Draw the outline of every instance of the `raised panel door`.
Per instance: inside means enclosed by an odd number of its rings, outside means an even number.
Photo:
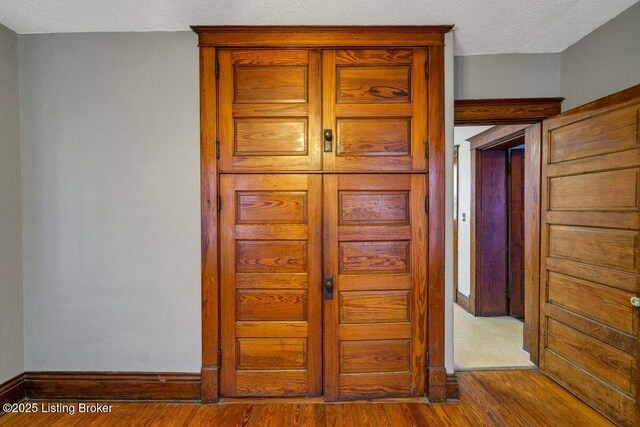
[[[221,324],[222,358],[221,389],[223,396],[316,396],[321,394],[322,383],[321,312],[321,177],[317,175],[254,175],[226,174],[220,176],[221,211],[220,216],[221,260]]]
[[[224,50],[218,52],[220,78],[219,91],[219,168],[221,172],[238,171],[296,171],[319,170],[321,166],[321,134],[320,56],[319,51],[302,49],[280,50],[250,49]]]
[[[329,171],[425,171],[427,166],[426,140],[427,136],[427,76],[426,71],[427,49],[348,49],[323,51],[323,129],[332,131],[331,141],[325,140],[323,163],[323,169]]]
[[[580,108],[580,112],[561,115],[544,122],[542,183],[541,294],[541,367],[545,373],[619,425],[636,427],[640,421],[638,379],[638,353],[640,346],[638,339],[638,308],[632,305],[631,298],[640,294],[640,196],[639,101],[637,97],[622,104],[607,105],[602,101]]]
[[[420,174],[374,175],[329,174],[324,176],[324,276],[333,280],[332,300],[325,297],[324,309],[325,345],[325,397],[330,400],[401,396],[416,396],[424,393],[425,384],[426,316],[426,260],[427,219],[425,209],[426,177]]]

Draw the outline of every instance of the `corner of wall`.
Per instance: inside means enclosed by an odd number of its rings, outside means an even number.
[[[24,308],[23,285],[23,257],[21,163],[19,89],[18,52],[18,34],[0,24],[0,91],[3,95],[0,99],[0,201],[0,276],[0,340],[2,344],[0,362],[0,384],[24,372]]]

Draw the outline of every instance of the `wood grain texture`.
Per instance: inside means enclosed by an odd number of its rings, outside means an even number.
[[[454,122],[456,126],[463,125],[504,125],[507,123],[535,123],[556,115],[561,113],[561,104],[564,98],[506,98],[502,99],[463,99],[455,100],[454,107]]]
[[[542,127],[540,123],[528,127],[525,131],[525,197],[524,204],[525,246],[524,251],[525,265],[524,269],[525,279],[525,312],[523,334],[524,349],[530,353],[530,359],[534,364],[539,365],[539,322],[540,312],[539,302],[540,284],[540,237],[541,163],[542,149],[541,145],[542,133]]]
[[[639,268],[638,177],[640,162],[640,152],[637,148],[640,102],[640,87],[635,87],[544,121],[543,130],[541,280],[545,290],[540,294],[541,314],[541,337],[540,350],[541,366],[547,374],[619,425],[626,426],[637,425],[640,419],[640,401],[638,393],[638,370],[640,342],[638,338],[639,311],[628,302],[639,290],[640,272]]]
[[[20,374],[0,384],[0,417],[4,412],[1,405],[8,403],[15,403],[19,402],[24,399],[26,391],[25,386],[24,380],[25,376],[24,374]]]
[[[264,296],[278,293],[280,283],[287,283],[287,291],[306,292],[309,319],[320,319],[320,306],[312,303],[320,298],[319,264],[300,256],[300,252],[322,250],[319,233],[309,231],[305,224],[318,219],[327,205],[299,198],[290,187],[287,194],[277,194],[279,177],[264,172],[398,172],[426,171],[429,166],[427,144],[436,151],[437,164],[428,176],[439,212],[427,225],[436,233],[444,233],[444,90],[443,35],[449,27],[198,27],[201,51],[216,46],[206,76],[211,100],[217,91],[218,111],[207,115],[211,138],[219,137],[220,154],[216,171],[222,180],[227,173],[259,173],[265,194],[258,194],[247,182],[233,178],[237,196],[222,195],[222,212],[234,205],[237,212],[235,230],[220,226],[219,248],[234,248],[235,292],[222,291],[222,304],[231,307],[238,294],[249,296],[243,315],[255,314],[260,301],[275,301]],[[391,234],[398,243],[413,240],[417,234],[426,244],[431,235],[423,221],[414,221],[416,215],[424,217],[424,192],[408,204],[391,193],[381,204],[369,203],[363,211],[354,205],[343,219],[359,224],[342,228],[336,237],[345,242],[355,242],[360,235],[369,236],[370,248],[381,247]],[[387,282],[372,274],[351,274],[362,279],[345,280],[345,291],[356,292],[362,283],[372,291],[415,291],[414,278],[401,276],[408,271],[422,282],[429,273],[434,282],[411,301],[410,319],[422,341],[427,340],[427,291],[444,298],[443,269],[431,264],[430,257],[392,253],[380,262],[398,270],[386,272]],[[241,338],[305,338],[323,331],[304,320],[236,321],[218,312],[224,342],[230,332]],[[429,317],[434,327],[435,362],[443,366],[443,300]],[[412,390],[425,389],[426,377],[419,375],[410,378],[382,380],[392,388],[408,384]],[[222,382],[223,392],[236,388],[251,395],[251,374],[243,374],[241,387],[227,377]],[[424,371],[425,349],[412,344],[411,369]],[[322,156],[322,127],[335,130],[332,151]],[[339,330],[340,337],[378,336],[361,325],[349,331]],[[258,394],[269,389],[268,373],[259,373],[253,386]],[[433,381],[434,389],[444,396],[446,379],[441,367]],[[308,351],[309,365],[321,369],[322,351]],[[444,263],[444,234],[435,246],[429,242],[428,248],[441,252],[437,262]],[[306,384],[313,384],[303,393],[318,393],[321,382],[308,376]],[[296,372],[290,386],[301,394],[304,382]],[[221,352],[225,367],[236,358],[235,344],[231,352]],[[206,370],[210,391],[217,368],[217,362]],[[364,254],[355,263],[378,266],[378,261]],[[222,259],[221,284],[233,279]],[[354,380],[352,390],[363,389],[368,384]],[[279,248],[269,246],[271,241],[290,242]],[[346,103],[338,101],[339,90],[350,100]],[[299,268],[304,264],[314,265],[314,272]],[[204,334],[216,324],[212,316]],[[391,177],[376,192],[396,180]],[[212,72],[219,68],[219,80]],[[295,243],[307,241],[306,248]],[[278,379],[283,386],[286,374]]]
[[[427,395],[432,402],[446,400],[446,371],[444,377],[440,372],[444,370],[445,344],[444,332],[445,328],[444,312],[445,308],[445,285],[444,281],[445,271],[445,227],[447,215],[445,211],[445,133],[444,92],[444,47],[435,46],[429,49],[428,56],[429,79],[426,86],[429,98],[427,139],[429,146],[428,177],[429,214],[428,219],[428,290],[426,295],[428,319],[426,327],[428,344],[427,349],[429,354]],[[439,373],[432,376],[431,371]]]
[[[324,153],[323,169],[327,171],[424,171],[427,164],[425,147],[427,123],[426,70],[427,49],[416,49],[400,51],[381,49],[377,50],[329,50],[323,52],[323,128],[334,130],[333,150]]]
[[[524,281],[525,271],[524,251],[525,247],[525,228],[524,221],[525,217],[524,204],[525,182],[524,170],[525,164],[524,148],[509,150],[509,198],[508,202],[509,210],[509,235],[508,260],[509,270],[508,274],[509,288],[509,315],[523,319],[524,315],[525,293],[525,285]]]
[[[228,47],[307,47],[326,48],[362,46],[383,47],[444,45],[444,34],[452,29],[453,25],[442,25],[440,26],[191,26],[192,30],[199,34],[199,47],[211,46]]]
[[[425,175],[324,175],[325,239],[325,277],[332,277],[334,282],[334,298],[325,300],[325,396],[329,400],[367,398],[391,396],[417,396],[424,392],[424,352],[426,348],[426,265],[423,261],[426,253],[426,214],[424,210]],[[400,218],[409,223],[405,241],[398,241],[397,226],[393,225]],[[362,227],[359,221],[340,221],[344,218],[363,220],[370,224]],[[411,210],[398,216],[397,206]],[[354,200],[367,200],[363,205],[355,204]],[[359,231],[348,232],[353,228]]]
[[[303,400],[293,401],[246,399],[242,402],[225,399],[226,404],[208,405],[189,403],[114,403],[110,413],[84,413],[71,416],[63,413],[9,414],[0,417],[0,425],[67,425],[70,421],[80,425],[172,425],[195,426],[215,425],[274,426],[382,426],[386,427],[409,426],[465,426],[530,425],[548,427],[564,425],[603,427],[614,426],[610,422],[542,374],[534,371],[457,372],[459,394],[460,400],[451,403],[439,404],[392,399],[373,402],[332,403]]]
[[[218,219],[216,210],[217,190],[216,138],[217,134],[216,122],[217,112],[217,83],[215,75],[216,62],[216,50],[212,48],[201,48],[200,53],[200,124],[201,130],[200,153],[201,222],[201,269],[202,345],[202,401],[213,402],[218,401],[219,335],[219,316],[218,247]]]
[[[500,316],[508,314],[507,288],[508,284],[508,203],[507,150],[483,150],[477,152],[475,174],[472,179],[474,185],[476,209],[471,221],[475,223],[474,241],[475,245],[475,267],[473,273],[475,277],[474,285],[475,293],[475,314],[482,316]]]
[[[264,51],[243,49],[239,50],[220,50],[217,58],[220,70],[218,99],[219,107],[219,167],[221,171],[269,171],[320,170],[320,165],[320,78],[319,74],[320,60],[319,51],[301,50],[294,51],[273,49]]]
[[[122,372],[27,372],[24,379],[27,398],[33,399],[81,399],[104,400],[200,400],[201,379],[200,374],[184,373],[123,372]]]
[[[315,396],[321,393],[321,303],[320,274],[321,270],[320,235],[321,175],[258,175],[227,174],[221,176],[221,242],[222,354],[221,391],[224,396]]]

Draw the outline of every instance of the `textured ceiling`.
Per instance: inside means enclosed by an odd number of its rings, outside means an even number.
[[[560,52],[634,4],[639,0],[380,0],[107,0],[0,0],[0,23],[20,33],[159,31],[186,31],[192,25],[404,25],[455,24],[456,42],[455,51],[457,55],[500,53],[527,53]]]

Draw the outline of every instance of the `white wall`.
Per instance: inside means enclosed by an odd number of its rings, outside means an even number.
[[[196,35],[190,33],[85,34],[29,35],[19,37],[22,152],[24,247],[25,345],[27,370],[199,371],[201,366],[200,287],[199,123],[198,54]]]
[[[454,128],[454,144],[459,146],[458,157],[458,229],[458,291],[466,296],[470,296],[470,245],[471,223],[470,219],[471,205],[471,167],[470,144],[467,139],[485,130],[490,128],[490,126],[458,126]],[[465,215],[465,221],[461,220],[463,212]]]
[[[19,93],[17,35],[0,24],[0,350],[0,384],[23,372],[24,368],[22,265],[22,229],[21,196],[19,104]]]
[[[554,97],[561,96],[560,79],[561,56],[558,52],[549,54],[510,54],[459,56],[455,57],[455,99],[530,97]]]
[[[569,109],[627,88],[636,85],[640,84],[640,2],[594,31],[567,49],[562,53],[561,84],[561,90],[564,97],[563,110]]]

